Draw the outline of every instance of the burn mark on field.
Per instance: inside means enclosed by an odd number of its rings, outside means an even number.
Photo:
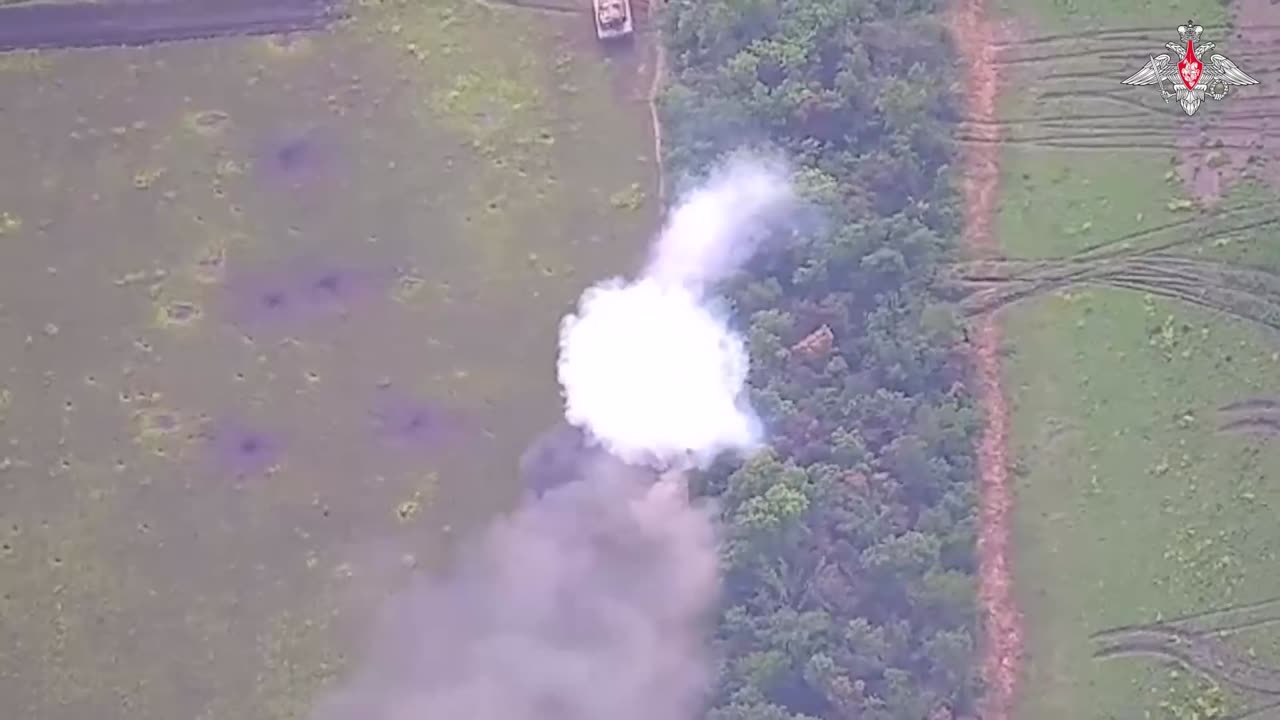
[[[284,442],[280,435],[266,429],[237,421],[216,421],[211,423],[201,432],[200,439],[203,444],[209,469],[220,476],[238,480],[267,476],[283,460]]]
[[[277,131],[260,140],[251,151],[251,157],[256,174],[261,180],[269,185],[295,190],[303,189],[324,181],[337,179],[338,174],[336,168],[339,154],[340,142],[338,136],[321,128],[305,128]]]
[[[473,422],[460,410],[426,397],[400,393],[390,387],[379,391],[369,415],[373,434],[379,443],[391,449],[413,453],[435,454],[445,450],[473,427]]]
[[[297,331],[317,320],[348,316],[386,298],[395,280],[395,273],[386,269],[355,265],[346,265],[333,261],[299,259],[267,269],[258,269],[234,275],[225,286],[221,304],[222,313],[227,320],[247,333]]]

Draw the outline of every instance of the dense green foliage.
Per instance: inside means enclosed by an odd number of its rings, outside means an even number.
[[[780,720],[802,717],[914,720],[971,712],[976,695],[975,496],[973,441],[979,421],[966,390],[960,326],[930,285],[934,267],[955,249],[958,225],[948,132],[954,115],[949,46],[932,0],[672,0],[664,20],[673,79],[664,100],[667,163],[674,176],[693,170],[746,141],[778,145],[795,162],[804,193],[822,208],[828,223],[761,261],[729,291],[740,321],[749,328],[754,400],[771,431],[773,452],[743,465],[708,474],[700,491],[718,498],[726,524],[726,603],[717,634],[720,668],[713,720]]]

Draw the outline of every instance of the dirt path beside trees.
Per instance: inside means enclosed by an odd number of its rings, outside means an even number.
[[[972,339],[976,393],[986,420],[978,445],[979,499],[979,601],[983,618],[982,675],[987,688],[982,711],[983,720],[1008,720],[1019,676],[1022,639],[1021,620],[1012,594],[1009,548],[1012,497],[1007,458],[1008,410],[1001,382],[1000,355],[1001,329],[995,314],[982,315]],[[965,207],[965,243],[970,254],[979,258],[998,252],[993,228],[998,188],[999,125],[994,124],[998,84],[995,42],[998,38],[997,28],[989,21],[984,0],[953,0],[950,24],[956,48],[961,57],[967,121],[979,129],[985,142],[967,143],[963,154],[962,197]]]

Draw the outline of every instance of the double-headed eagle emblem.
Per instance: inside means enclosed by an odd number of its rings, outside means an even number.
[[[1256,85],[1258,81],[1246,74],[1233,62],[1221,54],[1211,54],[1207,63],[1200,59],[1216,46],[1211,42],[1199,43],[1204,28],[1190,21],[1176,28],[1185,47],[1169,41],[1165,46],[1172,52],[1152,56],[1144,67],[1122,82],[1127,85],[1142,86],[1158,83],[1165,102],[1175,98],[1189,117],[1196,112],[1206,96],[1218,100],[1225,98],[1231,86]],[[1173,92],[1165,89],[1165,82],[1170,82]],[[1174,58],[1180,58],[1175,64]]]

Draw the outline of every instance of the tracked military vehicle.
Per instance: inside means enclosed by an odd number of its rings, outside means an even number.
[[[598,38],[603,41],[621,38],[631,35],[633,31],[633,20],[630,0],[593,0],[594,18]]]

